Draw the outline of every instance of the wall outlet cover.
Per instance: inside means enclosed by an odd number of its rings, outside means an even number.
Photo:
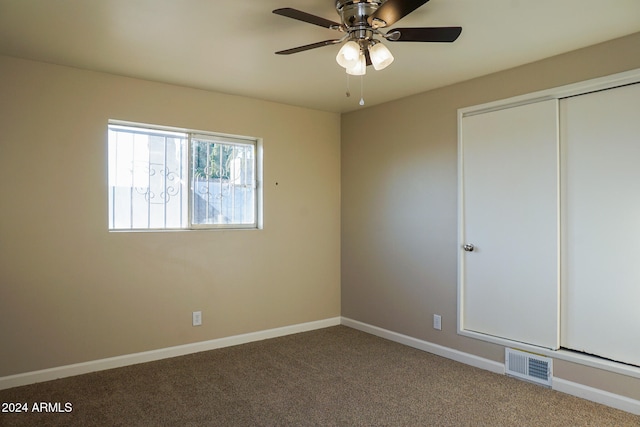
[[[437,330],[441,330],[441,317],[442,316],[435,314],[433,316],[433,328]]]
[[[202,312],[200,311],[194,311],[192,314],[192,322],[193,326],[198,326],[202,325]]]

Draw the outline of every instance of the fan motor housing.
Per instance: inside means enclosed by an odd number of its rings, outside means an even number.
[[[373,42],[374,31],[368,22],[368,18],[387,0],[336,0],[336,9],[340,16],[343,24],[346,30],[349,34],[349,39],[356,41],[362,46]]]
[[[343,24],[347,26],[350,29],[360,29],[369,26],[367,20],[378,8],[382,4],[387,0],[336,0],[336,9],[341,17]]]

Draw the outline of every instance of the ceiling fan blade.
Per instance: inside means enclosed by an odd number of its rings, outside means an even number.
[[[372,15],[368,17],[368,23],[375,28],[379,28],[392,25],[396,22],[416,9],[429,1],[430,0],[388,0],[380,6]]]
[[[454,42],[462,32],[462,27],[436,27],[432,28],[426,27],[424,28],[396,28],[391,31],[389,31],[385,37],[390,41],[415,42]]]
[[[340,39],[333,40],[327,40],[315,43],[297,47],[289,49],[276,52],[274,53],[281,55],[287,55],[296,53],[312,49],[339,43],[343,40]]]
[[[273,13],[290,18],[309,23],[317,25],[325,28],[334,29],[338,29],[340,26],[340,24],[330,20],[307,13],[296,9],[290,8],[280,8],[272,11]]]

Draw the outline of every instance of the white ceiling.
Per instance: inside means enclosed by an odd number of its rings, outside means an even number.
[[[287,56],[275,55],[275,51],[340,37],[341,33],[270,13],[275,8],[291,7],[338,22],[333,0],[54,0],[0,0],[0,54],[13,56],[274,101],[328,111],[343,112],[359,109],[360,77],[350,77],[351,98],[345,96],[347,81],[345,71],[334,62],[339,46],[334,45]],[[432,0],[396,23],[395,27],[462,26],[464,31],[454,44],[385,42],[395,56],[395,62],[383,71],[374,71],[371,66],[363,80],[365,107],[407,96],[640,31],[640,0]]]

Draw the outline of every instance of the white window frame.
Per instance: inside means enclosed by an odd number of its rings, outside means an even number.
[[[261,138],[226,134],[215,132],[140,123],[110,119],[107,127],[118,126],[133,128],[151,132],[156,131],[181,133],[185,135],[187,147],[186,171],[187,181],[187,219],[185,227],[149,228],[113,228],[110,221],[108,225],[109,232],[152,232],[175,231],[212,230],[254,230],[263,228],[263,190],[262,179],[263,147]],[[194,169],[192,163],[192,139],[228,145],[254,145],[254,157],[253,161],[254,173],[253,181],[254,197],[253,209],[254,219],[253,223],[201,224],[194,224],[192,217],[194,191],[191,187],[193,180]],[[107,145],[110,143],[107,138]]]

